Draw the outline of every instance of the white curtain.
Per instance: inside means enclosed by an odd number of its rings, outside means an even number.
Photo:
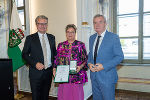
[[[8,42],[9,28],[9,0],[0,0],[0,58],[8,58],[7,53],[7,42],[8,44],[7,40]]]

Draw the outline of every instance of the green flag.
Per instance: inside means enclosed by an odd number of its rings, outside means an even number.
[[[15,71],[19,68],[23,66],[25,63],[23,59],[22,58],[21,52],[24,44],[23,39],[24,41],[24,34],[23,34],[21,22],[19,16],[16,5],[15,1],[13,4],[11,19],[10,26],[9,36],[8,49],[8,55],[11,60],[12,58],[13,66],[13,71]]]

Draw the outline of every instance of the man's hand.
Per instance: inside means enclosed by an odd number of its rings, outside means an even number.
[[[36,68],[39,70],[41,70],[45,67],[42,63],[38,62],[36,65]]]
[[[88,65],[90,70],[93,72],[97,71],[96,70],[94,65],[90,63]]]
[[[95,65],[95,70],[96,72],[100,71],[104,69],[102,64],[98,63],[96,64]]]

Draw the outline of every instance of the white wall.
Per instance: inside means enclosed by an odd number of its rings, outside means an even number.
[[[41,14],[46,15],[49,19],[48,33],[50,33],[54,35],[55,35],[56,39],[57,44],[58,43],[63,41],[66,40],[65,29],[65,28],[67,24],[71,24],[72,23],[76,25],[77,24],[76,9],[76,0],[43,0],[45,1],[41,0],[30,0],[29,4],[30,6],[29,5],[30,13],[30,30],[31,28],[30,32],[32,33],[36,32],[35,20],[36,16],[41,15]]]

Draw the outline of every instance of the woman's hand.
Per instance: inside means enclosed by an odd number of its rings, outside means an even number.
[[[77,74],[82,68],[81,66],[77,66],[76,69]]]
[[[55,78],[56,72],[56,68],[53,68],[53,75]]]

